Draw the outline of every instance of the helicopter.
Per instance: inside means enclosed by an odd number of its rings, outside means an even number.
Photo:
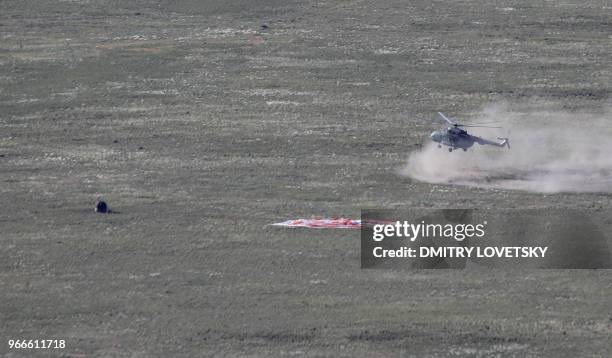
[[[430,137],[433,141],[438,143],[438,148],[440,148],[444,145],[448,146],[448,151],[451,152],[456,149],[462,148],[465,151],[476,143],[483,145],[490,145],[500,147],[505,147],[510,148],[509,139],[500,137],[496,138],[502,142],[497,142],[472,135],[461,127],[465,127],[502,128],[500,127],[485,126],[477,124],[462,124],[454,122],[440,112],[437,113],[450,125],[446,130],[438,130],[431,133]]]

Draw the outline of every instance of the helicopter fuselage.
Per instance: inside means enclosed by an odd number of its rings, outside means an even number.
[[[483,145],[491,145],[493,146],[510,148],[509,139],[498,137],[501,142],[497,142],[472,135],[460,127],[477,127],[500,128],[480,125],[455,123],[443,114],[439,112],[438,113],[445,121],[451,125],[444,130],[433,131],[430,136],[433,141],[438,143],[438,147],[444,145],[449,147],[448,149],[450,153],[455,149],[461,148],[465,151],[476,143]]]
[[[456,127],[449,127],[445,130],[434,131],[429,137],[435,142],[439,143],[439,145],[444,145],[448,146],[450,150],[460,148],[464,150],[464,151],[473,146],[475,142],[478,142],[480,138],[472,136],[464,130]]]

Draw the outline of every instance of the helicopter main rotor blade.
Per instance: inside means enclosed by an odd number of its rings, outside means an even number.
[[[443,114],[440,112],[437,113],[446,121],[450,124],[453,125],[455,125],[455,123],[448,118]]]
[[[464,124],[467,125],[484,125],[499,124],[499,121],[494,121],[490,122],[486,122],[472,123]],[[463,125],[462,123],[461,125]]]
[[[474,125],[468,125],[458,124],[455,126],[462,127],[472,127],[489,128],[501,128],[503,127],[495,126],[490,126]]]

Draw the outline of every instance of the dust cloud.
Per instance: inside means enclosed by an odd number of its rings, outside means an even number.
[[[420,150],[410,154],[407,165],[399,171],[403,175],[427,183],[452,184],[488,188],[511,189],[545,193],[568,192],[595,192],[612,193],[612,117],[609,109],[602,114],[572,112],[538,109],[526,109],[512,110],[509,105],[489,105],[475,118],[456,120],[463,123],[493,121],[499,122],[503,129],[468,128],[471,134],[494,140],[498,137],[509,137],[511,149],[474,144],[466,153],[459,149],[449,154],[446,147],[438,148],[437,143],[429,142]]]

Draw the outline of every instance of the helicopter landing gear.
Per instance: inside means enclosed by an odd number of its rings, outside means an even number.
[[[452,150],[454,149],[449,147],[448,150],[450,152],[454,151]]]
[[[439,144],[436,146],[439,148],[443,147]]]
[[[464,152],[467,152],[467,148],[462,148]]]

